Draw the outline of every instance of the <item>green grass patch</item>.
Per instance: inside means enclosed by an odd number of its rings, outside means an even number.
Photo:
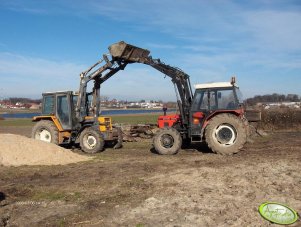
[[[23,118],[25,119],[8,119],[0,120],[0,127],[3,126],[33,126],[34,124],[31,119]]]
[[[111,116],[112,118],[113,123],[134,124],[155,124],[157,123],[157,119],[160,114],[147,114],[143,115],[113,115]],[[10,118],[12,119],[8,119],[0,120],[0,127],[3,126],[33,126],[34,124],[34,122],[30,121],[32,120],[27,118],[21,119],[16,119]]]
[[[135,225],[137,226],[135,227],[144,227],[144,224],[140,223]]]
[[[143,115],[118,115],[114,116],[114,115],[111,116],[112,118],[113,123],[117,123],[134,124],[156,124],[157,122],[158,116],[163,115],[161,114],[147,114]]]

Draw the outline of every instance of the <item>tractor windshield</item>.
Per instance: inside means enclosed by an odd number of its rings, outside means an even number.
[[[241,91],[237,88],[235,88],[235,93],[237,97],[239,103],[242,104],[243,102],[243,95]]]
[[[52,94],[50,95],[43,95],[43,101],[42,114],[45,115],[51,115],[55,113],[55,109],[54,108],[55,102],[54,95]]]
[[[194,99],[192,107],[192,111],[198,111],[203,110],[201,111],[216,110],[226,110],[237,109],[239,105],[239,101],[235,91],[236,88],[230,88],[232,89],[226,88],[217,88],[211,89],[213,88],[209,89],[197,89],[195,93]]]

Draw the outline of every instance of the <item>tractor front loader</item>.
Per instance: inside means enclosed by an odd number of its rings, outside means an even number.
[[[122,133],[120,128],[113,127],[111,117],[106,117],[100,116],[100,85],[120,70],[124,69],[128,63],[136,62],[140,58],[149,54],[149,52],[131,45],[129,50],[124,52],[122,60],[109,59],[110,55],[103,55],[103,59],[98,62],[80,74],[80,82],[79,91],[75,93],[71,91],[59,92],[53,92],[43,93],[42,110],[42,115],[33,117],[33,121],[36,123],[32,130],[32,138],[60,145],[79,144],[83,151],[89,153],[95,153],[101,151],[106,143],[111,143],[115,144],[114,148],[118,148],[122,146]],[[93,86],[92,91],[87,91],[88,83],[93,81]]]
[[[171,78],[175,88],[179,112],[179,114],[158,117],[158,127],[160,128],[153,139],[153,145],[156,151],[160,154],[176,154],[181,148],[183,144],[187,145],[191,143],[206,142],[213,152],[224,155],[230,155],[238,152],[244,145],[247,140],[249,132],[249,125],[245,110],[242,103],[241,94],[237,85],[234,76],[230,82],[225,82],[206,84],[200,84],[196,85],[194,95],[192,91],[189,75],[180,69],[166,64],[159,59],[153,59],[146,49],[143,55],[136,59],[131,59],[135,62],[142,63],[150,66]],[[126,60],[127,55],[123,53],[131,53],[131,46],[123,42],[119,42],[110,46],[109,50],[114,59],[119,61]],[[251,120],[253,121],[260,121],[260,116]]]

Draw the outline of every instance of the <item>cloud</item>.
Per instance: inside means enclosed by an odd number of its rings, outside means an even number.
[[[156,70],[144,65],[136,64],[132,66],[130,65],[123,71],[119,72],[106,82],[102,86],[101,92],[111,97],[112,98],[116,98],[124,100],[135,100],[139,99],[156,100],[162,100],[166,101],[175,100],[175,93],[173,85],[170,78],[161,73]]]
[[[72,73],[77,69],[81,67],[71,63],[61,63],[40,58],[29,57],[7,52],[2,52],[0,55],[0,73],[14,74],[18,76],[26,74],[31,78],[35,78],[36,79],[41,77],[46,78],[51,78],[55,74],[61,76]]]
[[[175,45],[158,43],[147,43],[146,46],[152,49],[159,49],[162,50],[160,49],[170,50],[175,49],[179,46]]]
[[[5,8],[12,11],[19,12],[23,12],[31,14],[47,14],[49,10],[50,9],[42,6],[45,4],[43,4],[39,6],[38,7],[37,2],[33,1],[29,1],[31,0],[25,2],[21,0],[15,0],[13,1],[1,1],[0,4],[1,8]]]
[[[15,1],[5,1],[1,3],[2,7],[7,7],[14,10],[30,13],[71,13],[80,17],[85,14],[88,16],[95,15],[115,21],[129,24],[128,28],[133,30],[127,32],[133,32],[139,30],[139,27],[144,31],[170,34],[172,39],[176,38],[188,42],[194,46],[225,46],[238,42],[239,48],[243,47],[248,48],[267,49],[270,51],[289,51],[300,50],[301,46],[300,37],[301,39],[301,20],[300,5],[295,1],[288,0],[284,2],[279,0],[252,1],[248,3],[228,0],[217,1],[219,2],[204,0],[180,0],[175,2],[174,0],[147,0],[143,1],[137,0],[104,0],[100,1],[96,0],[81,1],[77,0],[72,0],[53,1],[42,4],[32,0],[24,1],[17,0]]]
[[[1,87],[5,92],[6,96],[13,96],[26,93],[30,96],[36,96],[41,94],[42,92],[49,91],[74,89],[78,87],[77,81],[79,77],[79,73],[85,69],[85,66],[73,63],[53,61],[41,58],[29,57],[7,52],[0,52],[0,65]]]
[[[301,50],[301,12],[279,11],[265,10],[263,11],[257,11],[249,12],[244,15],[246,23],[247,30],[251,33],[252,38],[256,39],[257,44],[257,48],[261,48],[268,49],[273,52],[275,51],[296,52]]]
[[[54,91],[78,90],[79,86],[79,74],[87,68],[87,66],[69,62],[62,62],[45,59],[26,56],[5,52],[0,52],[0,76],[1,80],[0,87],[0,98],[22,96],[26,93],[27,97],[31,97],[38,98],[43,92]],[[149,67],[137,64],[134,66],[128,65],[125,71],[119,72],[103,84],[102,83],[101,94],[114,98],[136,100],[140,98],[152,100],[173,100],[175,99],[173,86],[169,78],[164,79],[164,75]]]

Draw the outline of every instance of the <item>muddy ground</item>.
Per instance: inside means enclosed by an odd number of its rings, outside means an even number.
[[[150,140],[145,140],[138,142],[125,144],[123,149],[118,150],[108,149],[101,153],[96,155],[93,161],[62,166],[44,166],[0,167],[0,225],[15,226],[165,226],[277,226],[261,218],[257,210],[259,205],[266,201],[273,201],[287,204],[301,213],[301,132],[274,132],[267,137],[256,137],[253,143],[248,143],[241,152],[233,156],[220,156],[212,153],[204,146],[194,147],[188,150],[182,150],[175,156],[162,156],[152,153]],[[30,127],[1,127],[0,133],[15,133],[30,136]],[[301,226],[299,221],[291,226]]]

